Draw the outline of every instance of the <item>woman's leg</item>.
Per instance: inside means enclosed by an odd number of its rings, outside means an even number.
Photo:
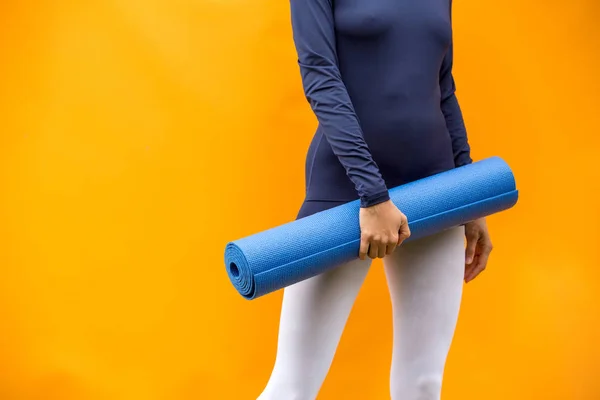
[[[320,275],[285,288],[281,313],[276,361],[269,382],[258,400],[314,400],[328,372],[342,333],[356,297],[368,272],[371,261],[357,259]]]
[[[443,371],[455,329],[461,300],[465,265],[464,228],[458,227],[433,236],[402,245],[391,255],[384,258],[385,270],[392,301],[394,336],[390,389],[392,400],[440,400]]]

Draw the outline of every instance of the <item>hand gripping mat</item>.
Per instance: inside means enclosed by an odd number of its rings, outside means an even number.
[[[359,215],[360,201],[356,200],[229,243],[225,250],[225,263],[230,280],[241,295],[248,299],[253,299],[317,275],[358,257],[360,238]],[[509,166],[500,158],[492,157],[397,187],[389,191],[391,200],[407,217],[411,231],[409,242],[509,208],[516,204],[518,197],[514,176]]]

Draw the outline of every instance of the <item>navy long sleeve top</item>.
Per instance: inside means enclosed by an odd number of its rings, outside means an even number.
[[[471,162],[469,145],[452,74],[453,55],[452,48],[451,0],[290,0],[293,36],[305,94],[319,123],[306,158],[306,201],[345,202],[360,198],[361,206],[366,207],[388,200],[388,188],[396,186]]]

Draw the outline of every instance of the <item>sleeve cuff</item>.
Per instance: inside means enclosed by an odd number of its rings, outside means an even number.
[[[379,192],[375,194],[361,197],[360,202],[361,209],[362,208],[364,208],[373,206],[384,202],[390,200],[389,193],[387,189],[385,191]]]

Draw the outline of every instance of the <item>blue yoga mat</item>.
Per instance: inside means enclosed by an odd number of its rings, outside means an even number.
[[[225,264],[230,280],[241,295],[248,299],[253,299],[317,275],[358,257],[360,240],[359,211],[360,203],[356,200],[229,243],[225,250]],[[407,217],[411,233],[410,241],[418,239],[512,207],[519,199],[514,177],[510,168],[501,158],[492,157],[397,187],[389,191],[391,200]]]

